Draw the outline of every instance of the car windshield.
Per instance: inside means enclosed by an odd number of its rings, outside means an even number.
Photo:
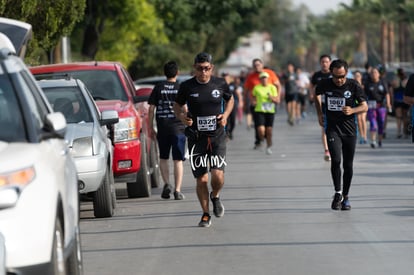
[[[82,80],[88,88],[88,89],[95,100],[115,100],[128,101],[127,96],[123,90],[115,71],[93,70],[86,70],[84,71],[74,71],[70,72],[73,78],[77,78]]]
[[[14,91],[9,79],[6,75],[2,74],[0,76],[0,140],[8,142],[21,141],[26,141],[26,133],[23,122],[21,110]]]
[[[54,111],[63,113],[66,119],[67,123],[74,123],[93,122],[92,117],[86,101],[78,87],[44,87],[43,90],[48,100],[53,107]]]

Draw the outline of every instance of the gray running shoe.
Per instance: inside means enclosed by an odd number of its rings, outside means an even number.
[[[208,213],[204,213],[199,223],[199,227],[210,227],[211,223],[211,217]]]
[[[185,199],[185,196],[183,195],[184,194],[178,191],[175,191],[174,194],[174,199],[177,200],[181,200]]]
[[[212,193],[210,193],[210,198],[213,204],[213,211],[216,217],[222,217],[224,214],[225,210],[223,204],[221,202],[219,197],[215,198],[212,197]]]
[[[173,186],[172,188],[172,185],[167,183],[167,184],[164,185],[163,190],[161,196],[164,199],[168,199],[170,198],[170,194],[172,190]]]

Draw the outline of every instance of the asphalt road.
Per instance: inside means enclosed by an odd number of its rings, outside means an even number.
[[[233,140],[228,143],[228,164],[222,198],[226,211],[223,218],[212,217],[212,227],[203,229],[197,226],[202,213],[195,193],[195,182],[190,173],[189,162],[185,162],[185,171],[183,192],[187,198],[183,201],[165,200],[160,199],[161,188],[153,190],[153,197],[144,199],[127,199],[122,193],[124,186],[119,186],[119,198],[115,216],[107,219],[93,219],[91,203],[82,203],[81,228],[85,275],[140,274],[150,275],[167,274],[314,274],[388,274],[412,274],[414,269],[414,186],[413,182],[414,146],[408,139],[395,139],[395,121],[390,117],[387,129],[387,135],[382,149],[372,149],[367,145],[358,145],[354,165],[354,178],[350,193],[352,211],[334,211],[330,209],[333,192],[329,163],[323,160],[320,130],[314,114],[310,114],[300,125],[292,127],[287,124],[284,109],[275,118],[273,155],[269,156],[262,151],[253,150],[253,130],[248,131],[245,125],[237,125]]]

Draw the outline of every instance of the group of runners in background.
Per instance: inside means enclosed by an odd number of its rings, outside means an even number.
[[[214,76],[212,58],[208,53],[199,53],[194,60],[195,76],[179,85],[175,82],[179,66],[174,62],[165,63],[166,81],[155,87],[149,101],[158,126],[157,138],[160,146],[161,172],[164,182],[164,186],[161,197],[167,200],[172,192],[176,201],[186,198],[181,191],[183,172],[182,161],[186,159],[186,149],[192,172],[196,180],[197,194],[203,213],[198,226],[209,227],[211,223],[209,200],[213,202],[213,212],[216,217],[223,217],[224,207],[220,199],[220,192],[224,184],[224,169],[227,164],[226,157],[226,143],[233,139],[235,126],[246,123],[247,129],[254,129],[254,150],[264,150],[267,155],[272,155],[273,124],[277,110],[286,109],[288,125],[298,127],[307,116],[308,105],[314,105],[321,128],[321,139],[324,161],[331,161],[331,174],[335,191],[331,206],[332,210],[350,210],[349,194],[353,173],[353,162],[357,139],[361,145],[369,143],[372,148],[381,148],[386,135],[387,115],[394,114],[397,124],[395,136],[399,139],[408,137],[410,129],[409,124],[409,109],[413,102],[406,99],[406,87],[414,87],[414,76],[410,82],[403,69],[399,68],[395,77],[390,82],[386,77],[384,68],[367,66],[364,72],[358,71],[351,72],[346,61],[339,59],[332,61],[330,55],[321,55],[320,60],[320,69],[311,74],[303,72],[292,63],[288,63],[285,70],[279,74],[266,67],[261,59],[253,59],[251,70],[234,77],[225,72],[220,77]],[[174,187],[169,180],[168,160],[171,149],[174,162]]]

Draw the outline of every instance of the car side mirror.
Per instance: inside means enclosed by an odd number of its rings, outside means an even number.
[[[63,138],[65,137],[67,126],[66,120],[64,116],[61,112],[55,112],[47,115],[44,122],[45,126],[44,130],[45,132],[43,138],[51,138],[55,137],[64,139]]]
[[[112,110],[104,110],[106,111],[102,111],[101,115],[100,124],[101,126],[114,124],[119,122],[119,116],[117,112],[118,111]]]

